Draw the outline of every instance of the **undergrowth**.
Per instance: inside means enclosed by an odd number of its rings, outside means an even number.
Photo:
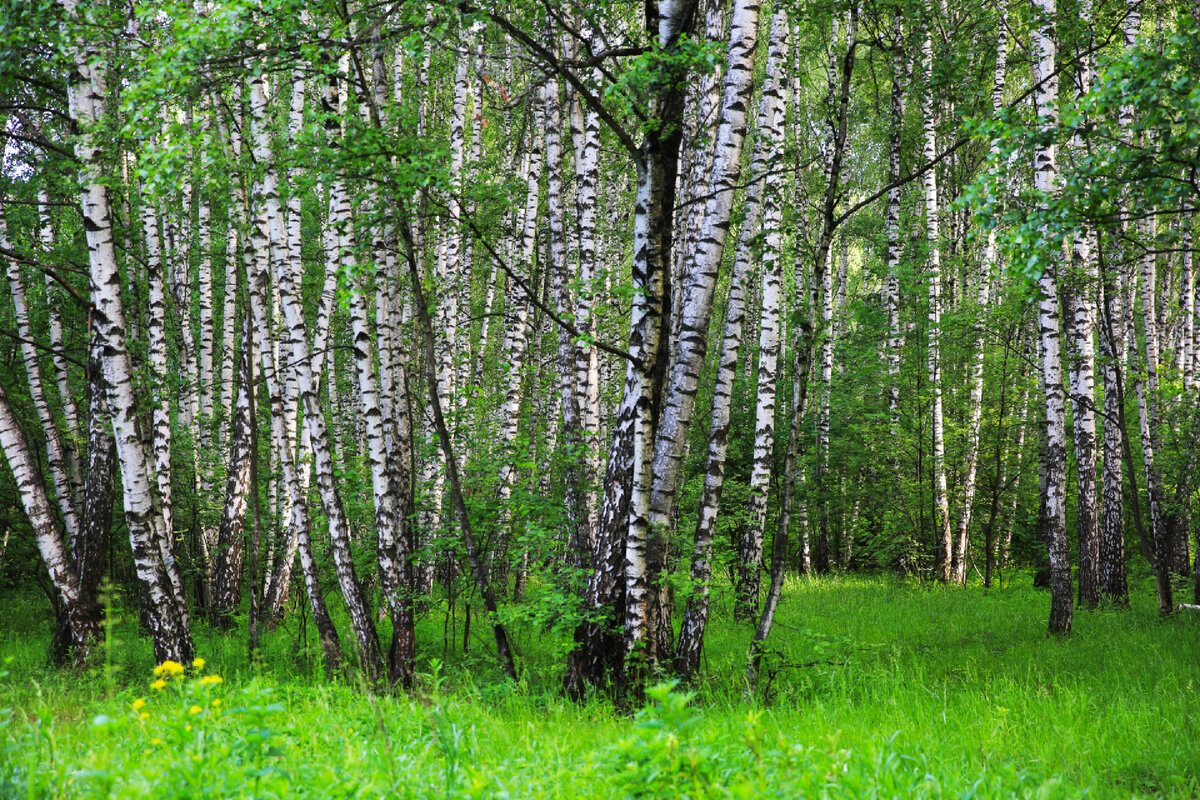
[[[718,607],[707,641],[704,674],[692,687],[663,682],[649,689],[647,706],[625,715],[598,696],[581,705],[560,696],[562,642],[551,625],[513,630],[523,665],[519,682],[503,682],[482,630],[463,647],[462,610],[435,606],[421,621],[418,685],[406,695],[374,695],[350,678],[325,678],[315,644],[298,616],[265,638],[261,661],[247,660],[243,634],[197,630],[198,663],[154,669],[149,647],[128,619],[114,623],[105,662],[84,675],[44,667],[48,632],[30,621],[46,618],[32,596],[4,597],[0,621],[0,798],[153,797],[191,798],[376,797],[416,798],[1061,797],[1198,797],[1200,786],[1200,614],[1159,620],[1151,601],[1135,601],[1133,608],[1077,612],[1074,633],[1064,640],[1045,636],[1047,597],[1020,580],[1000,589],[930,587],[882,576],[789,581],[755,700],[745,701],[741,678],[750,630],[721,621],[728,616]],[[729,602],[728,591],[714,593],[717,605]]]

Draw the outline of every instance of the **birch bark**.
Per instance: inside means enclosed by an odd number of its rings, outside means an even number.
[[[750,481],[749,519],[739,543],[739,571],[736,595],[735,618],[749,619],[758,608],[768,494],[773,463],[777,368],[780,339],[780,312],[782,297],[782,176],[774,169],[766,178],[763,218],[762,273],[762,297],[759,328],[754,450]],[[775,164],[781,159],[784,118],[782,68],[787,55],[787,18],[778,12],[773,17],[762,104],[772,106],[766,115],[771,125],[758,131],[767,141],[767,164]]]
[[[1049,252],[1039,283],[1041,294],[1038,319],[1042,356],[1042,385],[1045,397],[1047,426],[1045,467],[1046,471],[1045,518],[1050,565],[1051,605],[1049,628],[1052,634],[1066,634],[1071,631],[1073,610],[1070,561],[1066,533],[1066,448],[1065,409],[1061,357],[1061,329],[1057,270],[1059,258],[1048,230],[1044,230]],[[1057,37],[1055,26],[1055,0],[1031,0],[1033,19],[1031,34],[1032,69],[1039,131],[1048,134],[1058,122],[1058,80],[1055,68]],[[1060,191],[1055,148],[1051,143],[1039,145],[1035,152],[1034,174],[1035,188],[1048,197]]]
[[[72,37],[68,31],[67,40],[81,43],[70,50],[71,71],[67,96],[72,117],[84,131],[77,141],[76,154],[80,169],[81,200],[93,291],[93,321],[102,363],[122,477],[124,507],[136,569],[148,607],[146,617],[153,641],[156,661],[191,662],[193,647],[182,587],[171,550],[171,533],[151,479],[154,473],[148,445],[137,414],[138,405],[126,335],[127,325],[120,292],[121,282],[113,234],[109,196],[101,171],[105,156],[97,126],[105,118],[108,97],[105,55],[99,46],[84,37]],[[83,23],[77,0],[60,0],[66,15],[64,27],[80,29]]]
[[[672,524],[679,469],[694,408],[695,398],[705,361],[712,304],[725,247],[736,186],[740,179],[742,150],[748,116],[758,38],[760,3],[756,0],[735,0],[732,10],[727,63],[707,201],[694,253],[686,254],[683,271],[685,282],[678,339],[667,379],[667,386],[653,451],[653,482],[649,499],[649,568],[656,579],[665,567],[666,544]]]
[[[931,167],[924,175],[924,200],[928,249],[927,264],[929,301],[927,370],[931,397],[931,422],[935,536],[939,544],[939,561],[940,577],[943,582],[949,582],[953,575],[953,544],[945,463],[945,437],[941,366],[941,233],[937,170]],[[933,91],[933,17],[931,3],[925,3],[926,18],[922,49],[922,65],[927,82],[922,100],[923,135],[923,157],[927,163],[937,156],[937,113]]]
[[[688,598],[681,624],[674,662],[676,671],[684,678],[690,677],[698,669],[709,610],[709,594],[712,571],[711,552],[724,484],[734,383],[737,377],[739,352],[742,344],[746,309],[747,288],[752,276],[754,258],[753,245],[759,229],[766,172],[769,168],[772,138],[766,133],[783,122],[774,117],[779,107],[768,93],[760,103],[756,125],[759,133],[756,137],[750,165],[750,178],[742,203],[744,217],[735,250],[726,305],[721,347],[713,391],[712,414],[706,461],[705,479],[693,541],[690,576],[693,588]]]
[[[1095,233],[1086,223],[1074,232],[1071,271],[1064,306],[1069,323],[1068,354],[1068,371],[1074,423],[1073,427],[1077,478],[1078,602],[1085,608],[1094,608],[1100,601],[1099,561],[1100,553],[1099,532],[1100,514],[1097,479],[1095,394],[1095,318],[1094,288],[1099,284],[1095,256]],[[1075,80],[1076,97],[1082,101],[1090,91],[1095,74],[1089,49],[1092,39],[1092,2],[1083,0],[1078,9],[1081,21],[1087,29],[1076,69]],[[1081,136],[1076,133],[1071,146],[1081,153],[1085,146]]]
[[[997,259],[996,233],[994,229],[988,231],[978,278],[976,320],[974,328],[969,373],[970,387],[968,405],[967,441],[960,507],[953,559],[953,581],[961,585],[966,583],[968,562],[969,534],[977,485],[976,480],[979,457],[980,431],[983,410],[985,321],[991,301],[992,274],[996,267]],[[1004,106],[1007,54],[1007,12],[1002,8],[998,28],[996,50],[996,63],[992,94],[992,113],[998,115]],[[994,140],[991,146],[992,159],[998,159],[1000,143]]]

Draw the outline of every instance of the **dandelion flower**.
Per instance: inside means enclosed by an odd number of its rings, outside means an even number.
[[[157,737],[153,737],[151,741],[151,745],[158,746],[163,744],[163,740]]]
[[[189,724],[185,726],[185,730],[186,732],[190,732],[192,730],[192,726]]]
[[[202,711],[201,707],[197,705],[192,705],[189,709],[189,714],[195,715]]]
[[[167,676],[168,677],[174,677],[180,675],[184,672],[184,667],[178,662],[171,660],[166,660],[154,668],[154,674],[159,677]]]
[[[217,698],[212,701],[211,705],[215,708],[220,707],[222,703],[221,699]]]
[[[137,698],[139,699],[134,700],[131,707],[135,710],[139,710],[146,705],[146,701],[142,698]]]
[[[193,660],[192,665],[195,669],[199,670],[203,669],[206,663],[204,659],[198,657]]]
[[[139,719],[143,720],[144,721],[149,719],[151,715],[147,712],[143,712],[139,714]]]
[[[212,675],[208,675],[201,678],[201,684],[205,686],[219,684],[223,682],[223,679],[218,675],[214,674]]]
[[[157,690],[161,690],[165,688],[166,683],[161,677],[159,679],[151,683],[150,687]]]

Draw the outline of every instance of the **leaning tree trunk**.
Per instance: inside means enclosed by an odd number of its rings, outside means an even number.
[[[794,369],[790,432],[785,462],[780,511],[772,554],[771,580],[766,600],[750,646],[745,680],[747,697],[755,694],[759,670],[764,652],[764,645],[772,630],[774,617],[782,591],[787,559],[790,520],[795,501],[795,491],[800,475],[797,463],[804,450],[802,426],[806,408],[808,381],[812,358],[812,325],[803,325],[797,340]]]
[[[714,387],[704,486],[699,506],[691,560],[691,581],[693,588],[688,598],[681,624],[674,662],[676,672],[683,678],[690,678],[698,668],[709,611],[709,588],[712,572],[711,552],[723,490],[733,396],[746,312],[747,287],[752,280],[755,241],[761,215],[765,177],[770,167],[770,147],[773,137],[766,133],[784,122],[775,118],[777,107],[768,94],[760,105],[757,122],[758,132],[750,165],[750,181],[742,203],[744,216],[735,252],[725,310],[725,319]]]
[[[98,135],[92,131],[106,117],[108,100],[105,55],[96,43],[86,42],[70,52],[73,67],[68,92],[71,115],[86,132],[77,139],[76,155],[80,169],[81,200],[88,251],[93,305],[92,320],[101,358],[122,477],[124,508],[136,569],[147,606],[146,620],[154,643],[154,659],[189,663],[194,651],[180,577],[171,552],[171,534],[150,476],[154,474],[150,451],[137,411],[139,405],[126,333],[126,319],[120,290],[121,280],[112,227],[113,218],[107,188],[101,171],[106,158]],[[62,0],[68,26],[82,25],[77,0]]]
[[[300,306],[297,281],[298,276],[292,276],[289,269],[282,268],[277,271],[277,288],[290,342],[289,354],[303,403],[304,421],[313,455],[314,475],[327,521],[335,570],[360,651],[360,659],[369,681],[376,682],[383,677],[383,661],[373,617],[354,565],[348,518],[335,475],[330,437],[310,361],[305,322]],[[339,250],[349,251],[349,235],[345,228],[349,222],[350,200],[339,176],[330,182],[329,201],[329,224],[339,231]],[[339,147],[339,116],[338,83],[342,80],[338,77],[324,83],[321,103],[326,117],[326,132],[331,147]]]
[[[283,388],[286,377],[277,366],[286,362],[276,356],[274,338],[256,339],[271,410],[272,437],[287,496],[289,537],[294,537],[299,551],[302,571],[313,617],[321,642],[327,671],[334,672],[342,662],[340,640],[326,607],[312,549],[306,493],[294,457],[294,438],[287,433],[287,420],[291,416],[284,401]],[[246,240],[246,263],[252,267],[247,284],[247,295],[255,331],[267,338],[272,331],[270,312],[270,282],[271,262],[282,263],[283,253],[280,244],[278,178],[271,164],[270,142],[266,122],[267,99],[262,79],[259,75],[251,83],[250,112],[250,135],[255,157],[264,167],[255,178],[251,192],[254,223]],[[290,574],[290,562],[285,569],[273,568],[263,605],[264,616],[270,620],[281,613]]]
[[[54,491],[54,498],[65,529],[66,541],[71,542],[78,538],[81,525],[79,513],[80,505],[80,488],[77,481],[72,478],[71,456],[52,412],[41,374],[39,352],[30,321],[24,281],[18,259],[9,258],[7,265],[7,281],[14,309],[20,351],[31,399],[46,443],[48,465]],[[10,247],[7,236],[5,210],[0,205],[0,249],[7,251]]]
[[[101,638],[100,611],[96,596],[82,591],[78,565],[71,560],[63,536],[63,531],[53,513],[52,506],[40,473],[38,462],[21,429],[4,387],[0,384],[0,448],[12,473],[21,503],[33,529],[35,541],[60,605],[59,626],[66,636],[56,636],[56,648],[52,655],[56,661],[65,660],[69,651],[73,664],[85,667]]]
[[[695,399],[705,362],[712,305],[728,232],[735,190],[740,178],[741,157],[752,88],[759,27],[759,5],[757,0],[737,0],[732,10],[727,64],[708,195],[694,252],[684,254],[682,298],[678,339],[667,379],[667,389],[653,450],[653,481],[649,503],[651,545],[649,570],[656,576],[664,572],[667,542],[672,525],[679,471],[695,404]],[[666,608],[660,597],[651,602],[659,609]]]

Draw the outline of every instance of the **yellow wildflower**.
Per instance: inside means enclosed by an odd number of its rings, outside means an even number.
[[[212,701],[211,705],[215,708],[219,707],[222,703],[221,699],[217,698]]]
[[[154,674],[159,677],[167,676],[172,677],[180,675],[184,672],[184,667],[178,662],[171,660],[166,660],[154,668]]]
[[[155,737],[151,740],[151,744],[155,746],[162,745],[163,741],[161,738]]]
[[[159,679],[151,683],[150,687],[157,690],[161,690],[165,688],[166,683],[163,679],[159,678]]]
[[[139,714],[139,719],[144,720],[142,721],[147,720],[150,718],[150,714],[147,712],[141,712],[143,713]]]
[[[190,732],[192,730],[192,726],[189,724],[185,726],[185,730],[186,732]]]
[[[189,714],[195,715],[202,711],[201,707],[197,705],[192,705],[189,709]]]
[[[192,665],[195,669],[200,670],[204,668],[206,661],[202,658],[197,657],[193,660]]]
[[[139,698],[134,700],[131,707],[135,710],[139,710],[146,705],[145,699]]]
[[[212,675],[208,675],[201,678],[201,684],[206,686],[211,685],[219,684],[223,682],[223,679],[218,675],[214,674]]]

